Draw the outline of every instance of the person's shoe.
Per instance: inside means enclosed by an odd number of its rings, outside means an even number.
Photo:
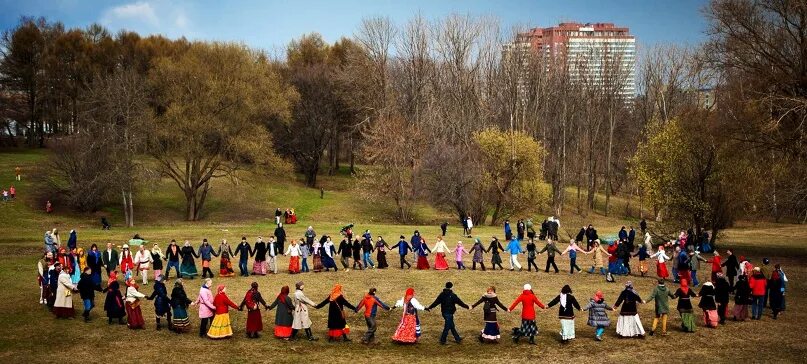
[[[439,344],[442,345],[446,345],[447,344],[446,341],[439,341]]]
[[[461,339],[455,340],[455,343],[460,344],[462,343],[463,339],[464,338],[459,338]]]
[[[661,336],[668,336],[668,333],[665,331],[661,333]]]
[[[529,344],[533,345],[537,345],[537,344],[534,339],[534,337],[531,337],[529,340]]]
[[[482,336],[480,335],[478,335],[478,339],[480,343],[483,343],[484,341]]]
[[[596,335],[595,338],[596,341],[603,341],[603,339],[601,335]]]
[[[650,336],[654,336],[654,330],[650,330],[649,332],[648,330],[648,335]]]

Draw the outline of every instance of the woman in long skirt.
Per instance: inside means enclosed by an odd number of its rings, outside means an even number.
[[[376,268],[380,269],[384,269],[389,267],[386,257],[386,251],[390,249],[389,245],[385,242],[381,235],[377,239],[375,247],[377,252],[377,263]]]
[[[102,256],[96,244],[92,244],[90,250],[87,254],[87,264],[92,270],[91,275],[93,284],[96,286],[100,286],[102,280],[101,278],[102,260]]]
[[[750,287],[746,275],[740,275],[735,286],[735,304],[732,312],[735,321],[744,321],[748,318],[749,312],[749,305],[752,299]]]
[[[72,291],[76,289],[76,285],[72,284],[71,276],[61,265],[57,265],[55,269],[59,272],[55,293],[53,312],[57,318],[72,318],[74,314]]]
[[[313,272],[322,272],[323,268],[321,253],[321,248],[322,244],[316,240],[312,246],[313,268]]]
[[[497,313],[499,308],[500,308],[507,313],[507,308],[501,303],[496,294],[496,290],[494,286],[490,286],[485,294],[475,303],[470,307],[474,308],[480,304],[483,304],[483,319],[485,324],[478,338],[480,342],[487,343],[498,343],[501,336],[500,333],[500,329],[497,318]]]
[[[441,236],[437,236],[437,242],[434,247],[435,257],[435,270],[448,270],[448,265],[446,259],[445,260],[446,254],[451,254],[451,251]]]
[[[493,239],[490,243],[489,247],[486,251],[491,253],[491,259],[492,269],[495,270],[497,265],[498,265],[500,269],[505,270],[502,266],[502,260],[499,252],[505,250],[500,243],[497,238],[493,237]]]
[[[233,253],[230,246],[225,239],[223,239],[218,249],[218,254],[220,257],[220,277],[231,277],[235,276],[234,270],[232,266],[231,258],[233,257]]]
[[[280,339],[289,340],[292,334],[293,319],[294,306],[289,295],[290,290],[288,286],[283,286],[280,293],[272,304],[268,306],[267,310],[276,309],[274,333],[275,337]]]
[[[338,269],[334,258],[335,252],[334,245],[329,236],[325,242],[320,249],[321,250],[320,254],[323,268],[328,272],[332,267],[336,272]]]
[[[146,296],[138,291],[139,288],[135,282],[134,278],[129,278],[126,282],[127,286],[125,303],[126,307],[127,320],[127,324],[130,329],[145,329],[145,324],[140,306],[141,302],[141,299],[145,298]]]
[[[518,304],[522,304],[521,321],[521,326],[513,330],[513,342],[517,344],[521,337],[527,337],[530,344],[535,345],[536,343],[534,338],[538,333],[538,328],[535,321],[535,310],[534,306],[538,306],[544,310],[545,306],[533,292],[530,284],[525,284],[521,293],[508,309],[511,313],[516,308]]]
[[[400,344],[412,344],[417,343],[418,339],[421,334],[421,328],[418,313],[419,310],[425,310],[424,306],[420,304],[414,296],[414,288],[408,287],[403,298],[397,301],[395,307],[399,308],[403,308],[402,317],[392,338],[393,342]]]
[[[229,312],[229,308],[241,310],[234,302],[232,302],[226,294],[226,289],[224,285],[220,284],[217,288],[217,293],[214,299],[213,303],[215,307],[215,315],[211,325],[207,333],[208,337],[213,339],[230,338],[233,334]]]
[[[349,326],[347,324],[345,318],[344,307],[346,307],[353,311],[357,309],[345,299],[342,292],[342,286],[339,284],[335,284],[329,296],[314,308],[320,309],[326,305],[329,305],[328,321],[329,337],[329,341],[334,341],[341,338],[344,341],[351,341],[347,336],[350,332]]]
[[[472,270],[476,270],[476,264],[480,264],[482,271],[486,270],[483,259],[483,253],[486,251],[481,242],[479,238],[476,238],[472,247],[471,252],[473,253],[472,264]]]
[[[284,256],[290,256],[288,269],[290,274],[295,274],[300,272],[300,256],[302,252],[301,246],[303,246],[303,240],[299,238],[299,242],[292,239],[291,243],[284,254]]]
[[[182,279],[180,278],[175,282],[171,297],[171,305],[173,313],[172,320],[172,330],[178,333],[188,332],[190,329],[190,323],[187,309],[192,301],[188,298],[183,285]]]
[[[108,321],[109,325],[113,323],[113,319],[117,319],[119,324],[123,325],[124,323],[123,318],[126,314],[124,301],[124,297],[120,291],[120,284],[116,281],[112,281],[108,286],[106,290],[106,295],[104,309],[107,313]]]
[[[717,304],[715,298],[715,294],[716,294],[714,286],[712,282],[706,281],[698,294],[700,298],[699,307],[703,310],[704,318],[704,322],[707,327],[717,328],[719,319],[717,312]]]
[[[691,302],[691,298],[697,296],[688,286],[688,280],[682,280],[679,287],[673,295],[673,298],[678,298],[677,306],[682,322],[682,329],[686,332],[694,333],[696,329],[694,316],[692,313],[693,308]]]
[[[246,329],[247,337],[252,338],[259,338],[259,332],[263,330],[262,318],[260,310],[262,304],[263,308],[268,308],[258,289],[258,282],[251,282],[251,288],[247,291],[243,300],[238,309],[242,311],[245,306],[248,312],[247,316]]]
[[[71,279],[73,284],[77,284],[80,279],[81,274],[83,271],[83,266],[79,262],[84,261],[86,266],[86,258],[84,255],[84,250],[81,248],[75,248],[72,253],[72,261],[73,269],[71,272]]]
[[[569,285],[565,285],[561,290],[560,294],[551,301],[549,302],[548,307],[552,307],[557,304],[559,304],[559,317],[561,325],[561,340],[565,343],[575,338],[575,318],[574,309],[581,310],[580,306],[576,298],[572,295],[572,291]]]
[[[670,257],[667,256],[664,248],[664,244],[658,246],[657,252],[651,255],[650,258],[657,258],[657,274],[658,278],[665,279],[669,277],[669,274],[666,265],[666,261],[670,260]]]
[[[253,252],[254,252],[253,274],[260,275],[266,275],[268,270],[268,265],[266,259],[266,255],[268,251],[266,243],[262,239],[260,236],[255,244]]]
[[[644,337],[645,333],[640,318],[638,314],[637,305],[643,302],[640,296],[634,291],[632,282],[628,281],[625,285],[625,289],[623,290],[615,303],[614,308],[621,306],[620,314],[617,323],[616,331],[619,336],[624,338],[637,337]]]
[[[181,258],[180,273],[180,277],[190,279],[192,279],[199,274],[196,267],[194,258],[198,258],[199,257],[196,252],[190,244],[190,242],[186,240],[181,250]]]
[[[412,245],[414,250],[417,256],[418,256],[417,260],[417,264],[416,268],[419,270],[426,270],[430,269],[430,265],[427,258],[428,254],[432,252],[428,247],[426,243],[425,239],[421,238],[417,246]]]

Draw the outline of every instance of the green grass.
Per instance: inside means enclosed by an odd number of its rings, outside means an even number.
[[[669,337],[651,337],[641,341],[616,339],[613,326],[606,332],[606,342],[593,342],[593,329],[585,325],[585,313],[577,315],[577,340],[564,346],[558,339],[559,325],[555,308],[538,313],[539,346],[511,345],[507,332],[519,323],[518,313],[499,315],[504,341],[498,346],[480,345],[474,338],[483,325],[481,309],[457,312],[457,326],[466,340],[461,346],[436,344],[443,324],[439,312],[421,313],[424,334],[416,347],[398,347],[389,341],[400,316],[400,311],[379,314],[378,345],[370,349],[358,343],[284,342],[271,339],[274,313],[264,314],[265,331],[259,341],[244,338],[245,313],[231,312],[236,336],[227,342],[198,339],[194,333],[178,336],[167,331],[155,332],[151,301],[142,305],[148,330],[136,331],[106,324],[102,307],[93,311],[94,321],[86,325],[80,320],[58,321],[37,303],[35,265],[42,243],[42,232],[58,226],[66,240],[69,229],[77,229],[80,246],[110,242],[120,245],[135,233],[163,245],[172,238],[197,243],[202,239],[239,241],[245,235],[253,242],[256,236],[272,234],[275,207],[295,207],[301,221],[287,228],[289,237],[300,237],[309,224],[320,234],[338,235],[340,225],[355,222],[357,232],[367,228],[394,244],[398,235],[409,235],[418,228],[432,244],[439,231],[437,223],[444,219],[452,223],[446,240],[452,248],[461,237],[451,212],[420,205],[417,225],[398,225],[389,218],[394,206],[387,201],[364,201],[354,189],[355,180],[342,171],[336,176],[320,176],[326,197],[320,200],[319,189],[304,188],[298,177],[259,179],[249,177],[237,187],[225,181],[215,181],[203,221],[183,222],[183,201],[172,181],[164,180],[141,186],[135,201],[135,228],[121,228],[122,215],[114,203],[93,214],[75,214],[57,206],[55,214],[44,214],[42,203],[31,197],[39,186],[26,174],[17,187],[19,200],[0,204],[0,280],[3,284],[0,303],[0,361],[23,359],[34,362],[54,362],[54,352],[43,350],[44,343],[53,342],[66,362],[95,362],[122,359],[133,362],[191,362],[213,358],[226,362],[381,362],[504,362],[548,359],[554,362],[637,362],[663,357],[665,361],[762,361],[801,362],[807,353],[807,347],[797,334],[807,322],[807,315],[799,307],[807,289],[799,277],[807,275],[807,228],[801,225],[742,222],[725,233],[720,247],[731,247],[758,262],[764,255],[783,265],[790,278],[788,293],[789,310],[776,322],[768,315],[760,322],[730,323],[715,330],[700,327],[695,335],[677,332],[678,316],[672,314]],[[542,301],[549,302],[564,284],[570,284],[581,303],[601,288],[611,304],[623,285],[605,283],[600,275],[568,275],[568,259],[558,258],[561,274],[496,271],[399,271],[394,251],[387,256],[392,269],[385,271],[358,271],[294,275],[286,274],[287,259],[279,258],[282,274],[251,278],[214,278],[214,284],[226,283],[230,297],[239,303],[251,280],[258,281],[265,297],[272,299],[282,286],[304,280],[308,297],[320,302],[336,281],[344,285],[347,298],[355,304],[369,287],[377,287],[381,298],[391,304],[411,285],[422,303],[430,303],[449,279],[460,297],[473,304],[489,285],[496,285],[502,301],[507,305],[520,293],[523,283],[531,283]],[[625,199],[614,197],[614,215],[607,217],[596,211],[585,217],[563,214],[563,227],[575,234],[581,223],[594,222],[601,234],[615,234],[619,226],[637,220],[623,217]],[[41,150],[0,151],[0,185],[13,183],[13,167],[19,163],[26,171],[44,166],[49,152]],[[312,311],[315,335],[325,336],[327,310]],[[348,313],[348,320],[357,342],[365,328],[362,316]],[[642,296],[648,294],[656,282],[651,277],[631,277]],[[477,226],[474,234],[486,240],[492,235],[502,235],[501,227]],[[652,317],[652,305],[642,305],[639,311],[647,329]],[[114,225],[111,231],[101,231],[98,221],[100,215],[107,214]],[[199,279],[185,284],[190,297],[196,297]],[[567,197],[566,213],[574,212],[574,194]],[[589,256],[581,256],[578,261],[583,268],[590,264]],[[192,325],[197,326],[196,311],[191,309]],[[98,296],[96,305],[103,306],[103,298]],[[544,256],[537,261],[543,269]],[[150,294],[150,285],[141,290]]]

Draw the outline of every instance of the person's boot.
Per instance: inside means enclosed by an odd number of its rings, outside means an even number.
[[[122,317],[120,318],[118,318],[118,324],[120,325],[124,325],[127,323],[125,322],[124,321]]]
[[[529,339],[529,344],[533,345],[537,345],[536,344],[534,337],[535,336],[531,336]]]
[[[162,329],[161,320],[159,317],[157,318],[156,319],[156,330],[160,331]]]
[[[351,342],[352,340],[348,338],[347,334],[344,334],[343,332],[342,336],[343,342]]]
[[[90,320],[89,316],[89,312],[88,310],[84,310],[82,314],[83,317],[85,322],[89,322]]]
[[[291,335],[288,340],[296,340],[297,338],[298,330],[296,329],[292,329]]]
[[[109,319],[108,317],[108,324],[110,325],[114,324],[113,323],[111,316]]]
[[[307,338],[310,341],[317,341],[318,339],[319,338],[314,337],[310,328],[306,328],[305,331]]]

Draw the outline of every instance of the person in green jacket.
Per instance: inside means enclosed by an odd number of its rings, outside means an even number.
[[[669,308],[669,298],[673,296],[666,287],[664,279],[658,279],[658,284],[654,289],[649,297],[644,301],[649,302],[655,300],[655,317],[653,321],[652,328],[648,335],[653,335],[660,319],[662,323],[662,336],[667,336],[667,324]]]
[[[546,263],[545,272],[548,273],[551,265],[554,269],[556,274],[560,272],[554,260],[556,253],[562,253],[555,245],[554,241],[550,239],[547,239],[546,246],[540,251],[537,253],[539,254],[547,252],[547,259]]]

